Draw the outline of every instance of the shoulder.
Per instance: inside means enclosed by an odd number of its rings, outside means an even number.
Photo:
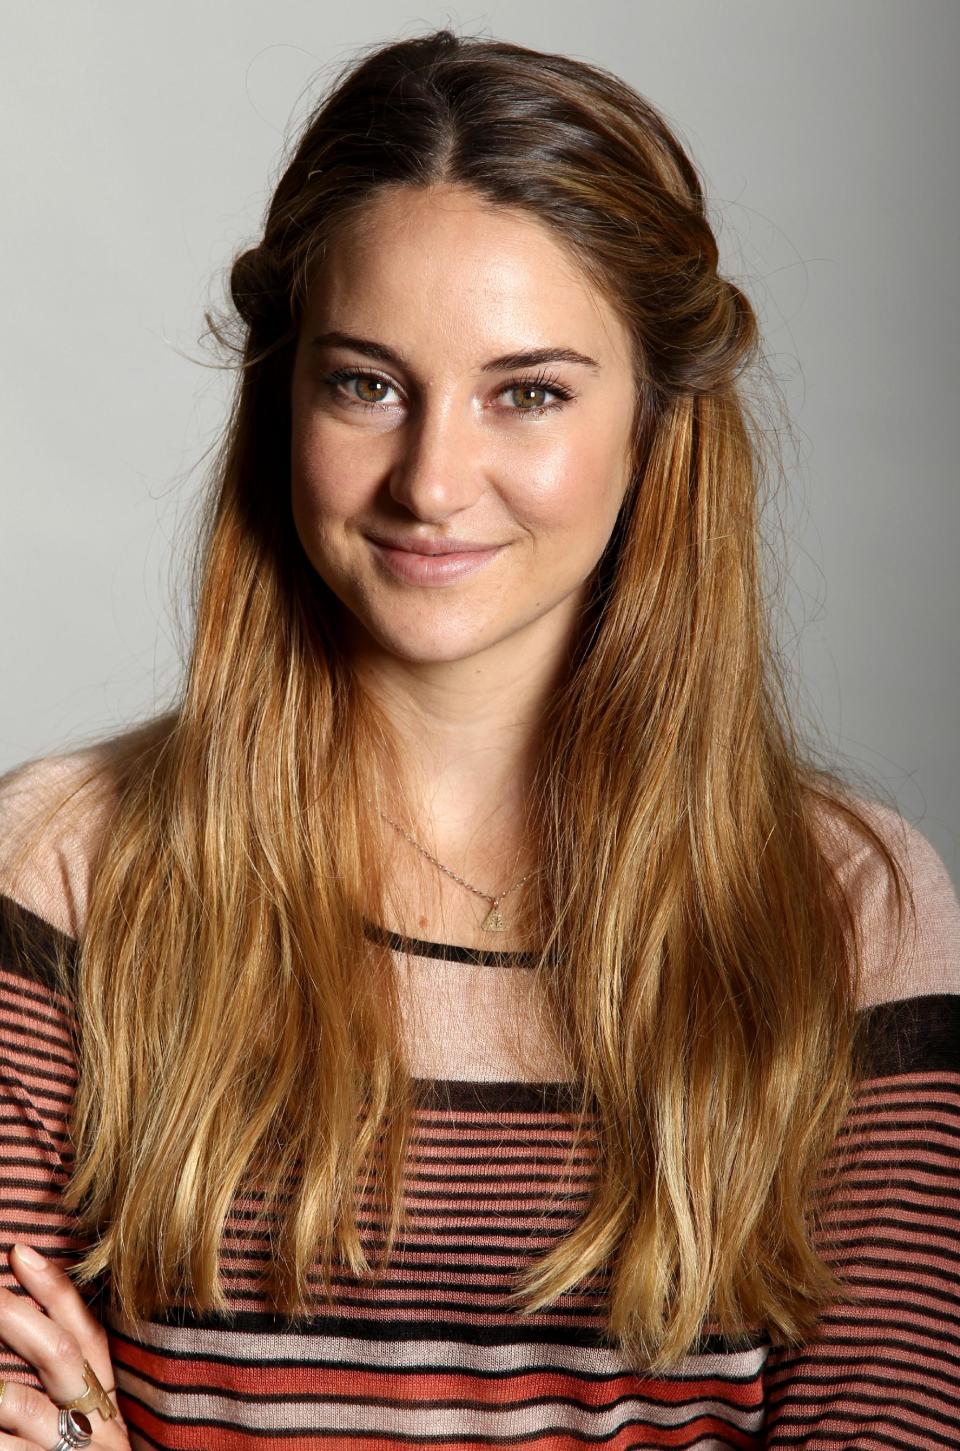
[[[96,746],[26,761],[0,777],[0,894],[63,934],[77,940],[82,933],[94,862],[116,793],[112,785],[109,758],[103,747]]]
[[[900,868],[906,890],[902,923],[898,922],[896,885],[888,864],[869,834],[840,808],[816,799],[814,817],[825,856],[853,908],[862,954],[862,973],[859,998],[861,1007],[930,995],[960,995],[960,901],[945,862],[925,834],[895,809],[848,790],[844,800],[873,828]]]

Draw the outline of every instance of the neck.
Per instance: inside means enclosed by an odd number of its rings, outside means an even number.
[[[354,661],[361,685],[384,715],[398,747],[404,773],[401,782],[383,782],[385,809],[411,831],[426,846],[442,858],[444,844],[456,854],[502,854],[506,843],[510,857],[524,838],[530,790],[540,757],[544,713],[566,662],[561,652],[508,650],[506,641],[480,655],[453,661],[431,662],[409,661],[384,652],[362,651]]]

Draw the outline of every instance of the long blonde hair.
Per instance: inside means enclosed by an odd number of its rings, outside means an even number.
[[[74,1174],[62,1197],[94,1242],[73,1273],[82,1284],[109,1270],[115,1304],[129,1316],[148,1315],[186,1293],[200,1309],[225,1310],[218,1260],[221,1233],[234,1196],[256,1182],[274,1247],[263,1283],[282,1312],[311,1309],[310,1274],[319,1259],[326,1294],[335,1264],[370,1273],[357,1222],[359,1195],[371,1190],[382,1217],[386,1260],[402,1226],[401,1186],[415,1092],[401,1044],[391,953],[363,933],[384,902],[378,827],[364,789],[372,760],[400,775],[386,723],[357,684],[337,636],[330,594],[304,558],[290,515],[288,458],[290,367],[311,273],[342,227],[383,188],[453,182],[543,220],[619,310],[636,345],[633,481],[596,575],[566,676],[549,707],[532,803],[533,835],[543,846],[535,910],[537,983],[594,1126],[597,1174],[583,1220],[519,1276],[516,1304],[537,1311],[601,1265],[610,1269],[609,1329],[633,1362],[661,1367],[690,1349],[707,1325],[732,1336],[762,1324],[776,1343],[808,1337],[828,1299],[843,1291],[811,1240],[811,1196],[861,1070],[855,1012],[860,956],[852,909],[827,866],[811,807],[834,803],[876,843],[902,895],[898,864],[829,770],[815,763],[798,739],[760,581],[758,507],[766,456],[741,380],[761,359],[755,314],[744,292],[722,275],[697,171],[658,111],[614,75],[576,60],[444,31],[375,48],[348,68],[311,116],[273,194],[261,241],[238,256],[230,273],[240,352],[237,386],[200,543],[194,641],[176,708],[114,742],[108,756],[117,797],[97,857],[72,989],[79,1023]]]

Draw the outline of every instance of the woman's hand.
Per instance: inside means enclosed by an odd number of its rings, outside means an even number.
[[[47,1394],[15,1381],[5,1380],[0,1398],[0,1451],[49,1451],[59,1443],[59,1407],[84,1393],[84,1361],[88,1362],[107,1392],[116,1385],[105,1332],[64,1270],[40,1256],[40,1266],[31,1265],[21,1245],[14,1245],[8,1259],[18,1280],[42,1309],[8,1290],[0,1289],[0,1339],[35,1368]],[[86,1413],[92,1429],[91,1451],[128,1451],[130,1444],[125,1423],[119,1413],[108,1421],[95,1408]],[[115,1392],[108,1397],[116,1408]]]

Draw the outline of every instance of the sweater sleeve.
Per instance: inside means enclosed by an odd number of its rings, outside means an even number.
[[[86,1249],[62,1203],[61,1190],[68,1180],[73,1160],[68,1123],[76,1082],[73,1017],[67,997],[57,988],[53,954],[60,935],[47,923],[6,896],[0,903],[0,1182],[0,1286],[15,1293],[27,1295],[10,1266],[9,1253],[15,1241],[22,1240],[62,1266],[75,1262]],[[42,1387],[34,1369],[0,1340],[0,1376]],[[70,955],[70,939],[61,938],[66,954]]]
[[[11,1268],[9,1255],[14,1242],[22,1240],[64,1267],[76,1262],[87,1249],[62,1203],[62,1192],[70,1176],[74,1158],[69,1126],[77,1079],[75,1016],[71,1004],[71,983],[88,882],[91,839],[97,823],[91,792],[83,786],[94,759],[89,752],[34,761],[0,779],[0,1286],[19,1295],[27,1294]],[[0,1339],[0,1376],[42,1388],[35,1370]],[[94,1286],[80,1290],[96,1313]]]
[[[765,1368],[766,1447],[831,1451],[892,1451],[960,1447],[960,905],[945,866],[929,842],[894,813],[877,807],[876,821],[889,828],[913,893],[914,911],[906,948],[894,951],[892,891],[877,855],[859,848],[846,859],[847,882],[857,896],[865,962],[861,1019],[872,1062],[826,1168],[814,1226],[817,1246],[844,1286],[848,1302],[829,1307],[812,1342],[795,1350],[772,1348]]]

